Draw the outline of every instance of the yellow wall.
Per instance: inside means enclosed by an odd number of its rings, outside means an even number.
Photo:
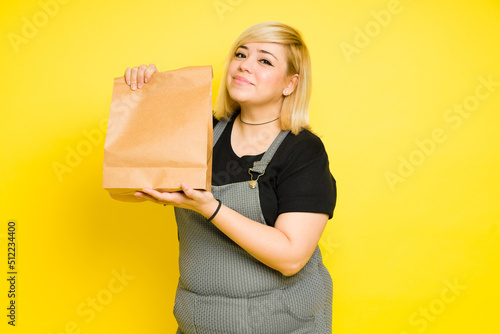
[[[0,231],[2,275],[7,278],[7,222],[16,221],[16,327],[7,326],[8,280],[0,279],[1,333],[173,333],[176,325],[171,311],[178,272],[176,230],[172,210],[151,204],[129,204],[113,201],[101,187],[104,135],[114,77],[121,76],[127,66],[154,63],[162,70],[206,64],[214,65],[214,90],[218,89],[223,60],[231,43],[245,27],[261,21],[278,20],[300,28],[308,42],[313,58],[313,92],[310,123],[324,140],[338,184],[338,207],[320,243],[334,282],[334,334],[375,333],[407,334],[422,333],[498,333],[498,303],[500,296],[499,190],[500,182],[499,127],[500,115],[500,1],[441,0],[265,1],[260,0],[128,1],[31,0],[2,2],[1,12]]]

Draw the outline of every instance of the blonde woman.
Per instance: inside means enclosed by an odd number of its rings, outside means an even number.
[[[332,313],[332,280],[322,261],[318,243],[328,219],[332,217],[336,199],[335,181],[330,172],[327,154],[320,139],[308,130],[308,111],[311,83],[311,74],[309,53],[300,33],[292,27],[276,22],[265,22],[251,27],[242,33],[232,46],[224,72],[215,108],[212,192],[198,191],[183,183],[181,192],[169,193],[146,189],[135,194],[138,201],[147,200],[160,204],[174,206],[178,228],[180,253],[180,276],[175,300],[174,313],[179,326],[177,333],[330,333]],[[133,90],[142,88],[157,70],[154,65],[126,69],[125,80]]]

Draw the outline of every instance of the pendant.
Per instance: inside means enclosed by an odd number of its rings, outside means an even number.
[[[255,189],[257,186],[257,182],[256,180],[253,180],[249,181],[249,186],[251,189]]]

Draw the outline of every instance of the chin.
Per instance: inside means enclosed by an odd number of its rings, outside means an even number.
[[[229,95],[231,98],[233,100],[238,103],[242,103],[246,102],[250,100],[250,98],[248,95],[241,92],[230,92]]]

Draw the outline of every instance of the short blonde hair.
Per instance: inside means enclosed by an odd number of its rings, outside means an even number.
[[[297,86],[293,93],[284,97],[281,111],[280,120],[282,130],[289,130],[296,135],[303,129],[309,129],[309,119],[308,114],[311,90],[311,64],[309,52],[300,32],[290,26],[277,22],[263,22],[246,29],[236,40],[233,44],[227,57],[215,107],[215,115],[217,119],[222,119],[229,120],[234,113],[239,109],[239,104],[230,97],[227,88],[226,82],[229,65],[237,49],[244,44],[255,42],[266,43],[274,43],[283,44],[285,56],[287,63],[287,76],[291,76],[297,73],[299,78]]]

